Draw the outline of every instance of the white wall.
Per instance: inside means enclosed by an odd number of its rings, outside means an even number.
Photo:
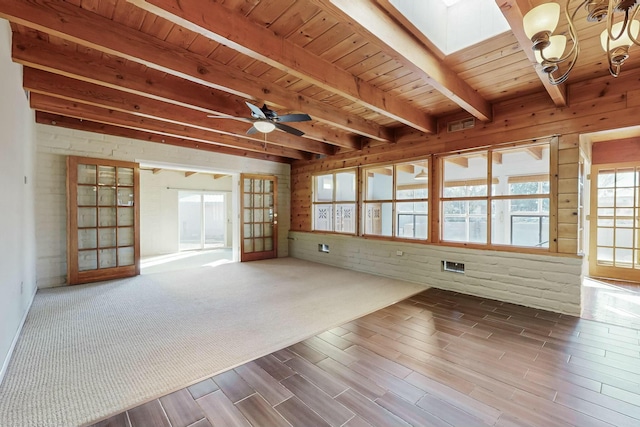
[[[12,63],[10,58],[11,38],[10,27],[6,21],[0,19],[0,181],[2,185],[2,196],[0,200],[0,382],[4,374],[13,345],[36,290],[35,265],[34,209],[33,202],[34,172],[33,115],[29,107],[27,98],[22,88],[22,67]]]
[[[278,179],[278,202],[279,206],[278,239],[278,256],[288,256],[287,232],[290,227],[290,165],[213,153],[149,142],[60,128],[53,126],[38,124],[36,128],[37,170],[36,201],[36,221],[38,225],[37,282],[39,288],[59,286],[66,284],[66,197],[65,192],[66,156],[71,155],[130,161],[151,164],[170,164],[197,169],[233,173],[241,172],[276,175]],[[146,250],[153,252],[147,245]]]
[[[227,208],[227,246],[231,246],[233,214],[231,194],[232,188],[232,181],[231,176],[216,179],[210,174],[203,174],[199,173],[186,177],[183,171],[164,169],[155,174],[150,170],[140,170],[140,176],[141,198],[140,203],[141,229],[141,256],[146,256],[173,253],[179,250],[178,189],[185,189],[215,191],[228,193]]]
[[[290,256],[340,267],[422,284],[426,286],[457,291],[463,293],[573,315],[580,315],[580,297],[582,274],[582,257],[577,257],[530,254],[472,249],[412,243],[402,243],[331,234],[290,232]],[[465,263],[465,274],[442,271],[442,260]],[[328,244],[330,253],[322,253],[318,251],[318,244]]]

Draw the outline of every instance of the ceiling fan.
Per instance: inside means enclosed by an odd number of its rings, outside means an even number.
[[[265,103],[261,109],[255,105],[245,101],[251,112],[251,118],[229,116],[223,115],[207,116],[211,118],[232,118],[247,121],[254,124],[246,131],[247,135],[251,135],[257,132],[268,133],[277,128],[288,133],[298,136],[304,135],[304,132],[282,123],[287,122],[295,122],[310,121],[311,117],[306,114],[289,114],[280,116],[274,111],[268,108]]]

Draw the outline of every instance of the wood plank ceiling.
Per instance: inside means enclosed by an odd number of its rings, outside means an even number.
[[[543,84],[546,77],[537,75],[530,53],[521,48],[522,32],[517,20],[532,6],[525,0],[496,0],[514,30],[445,57],[411,27],[386,0],[13,0],[0,2],[0,16],[9,20],[13,31],[13,60],[24,65],[24,81],[37,122],[235,155],[284,162],[335,154],[381,144],[391,144],[437,131],[437,119],[447,115],[474,116],[480,121],[491,121],[493,102],[535,92],[546,93],[559,107],[567,103],[564,89]],[[280,114],[307,113],[313,120],[291,125],[305,133],[301,137],[282,132],[245,134],[251,123],[240,120],[206,117],[212,115],[248,118],[251,114],[244,101],[260,106],[264,103]],[[583,62],[573,72],[579,80],[606,74],[606,58],[586,42],[597,39],[598,31],[591,31],[582,47]],[[640,61],[633,60],[625,68],[636,68]]]

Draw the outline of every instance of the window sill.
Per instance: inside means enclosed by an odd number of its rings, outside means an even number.
[[[520,247],[500,245],[485,245],[473,243],[451,242],[442,241],[440,242],[431,242],[426,240],[408,239],[395,238],[384,236],[367,235],[359,236],[354,234],[320,231],[314,231],[292,230],[293,232],[308,233],[323,235],[343,236],[385,242],[434,246],[444,247],[465,248],[479,250],[516,253],[559,256],[573,258],[583,258],[583,254],[571,254],[552,252],[547,248],[536,248]]]

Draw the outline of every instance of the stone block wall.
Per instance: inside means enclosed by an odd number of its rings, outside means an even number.
[[[580,295],[582,275],[582,258],[577,256],[520,253],[472,249],[435,245],[387,241],[332,234],[323,234],[303,232],[289,232],[289,256],[340,267],[422,284],[428,287],[434,287],[576,316],[580,314]],[[464,264],[465,274],[443,271],[443,260]],[[319,252],[319,244],[328,244],[329,253]]]

